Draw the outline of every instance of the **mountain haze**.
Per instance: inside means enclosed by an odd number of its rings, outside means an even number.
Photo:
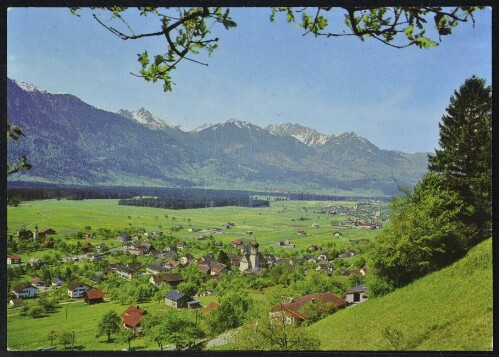
[[[8,160],[13,161],[26,153],[34,168],[9,177],[9,180],[37,181],[78,184],[187,186],[213,188],[281,190],[299,190],[354,194],[359,192],[391,195],[397,193],[397,183],[413,186],[426,171],[426,154],[407,154],[379,149],[366,139],[351,133],[337,135],[325,135],[297,124],[269,125],[265,129],[251,123],[234,119],[221,123],[205,125],[186,133],[143,108],[133,111],[123,109],[116,113],[100,110],[69,94],[53,94],[30,85],[8,79],[8,114],[12,124],[17,124],[25,131],[26,139],[8,142]]]

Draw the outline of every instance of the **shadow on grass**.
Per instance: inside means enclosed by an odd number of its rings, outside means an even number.
[[[111,337],[108,341],[107,337],[103,340],[98,341],[99,344],[106,344],[121,343],[120,341],[116,342],[116,338]]]
[[[147,346],[145,345],[134,345],[136,346],[131,346],[131,351],[136,351],[145,350]]]
[[[86,303],[84,303],[84,305],[89,306],[97,305],[106,304],[111,302],[111,300],[105,301],[107,300],[103,300],[103,301],[91,303],[90,304]]]
[[[63,351],[68,352],[75,350],[73,351],[81,351],[85,349],[85,346],[81,345],[74,345],[73,347],[69,346],[65,347],[58,347],[59,351]],[[57,346],[52,346],[55,347]]]

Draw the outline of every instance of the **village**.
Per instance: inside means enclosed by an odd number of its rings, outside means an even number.
[[[345,240],[344,232],[361,228],[380,229],[379,214],[373,213],[372,221],[352,216],[353,211],[348,211],[349,215],[327,228],[328,242],[307,245],[305,249],[297,249],[296,239],[307,239],[313,232],[321,229],[321,225],[315,222],[307,223],[308,229],[295,229],[295,238],[272,241],[261,248],[256,232],[246,229],[238,231],[239,238],[224,242],[216,238],[237,230],[237,222],[229,221],[210,228],[196,228],[192,225],[175,224],[167,231],[128,230],[109,238],[114,231],[107,231],[108,238],[100,240],[103,230],[96,229],[78,234],[84,242],[68,248],[66,255],[57,254],[47,257],[48,261],[33,257],[23,261],[19,251],[8,255],[10,296],[9,306],[27,318],[42,318],[55,309],[55,305],[81,301],[88,306],[110,302],[119,303],[123,308],[119,311],[122,327],[133,332],[134,338],[142,338],[144,334],[142,327],[144,317],[149,314],[143,303],[154,301],[169,308],[208,316],[221,307],[227,285],[241,283],[244,288],[261,292],[281,286],[291,287],[316,276],[326,282],[320,287],[310,284],[307,288],[295,289],[293,296],[282,296],[282,300],[267,311],[270,317],[281,316],[287,323],[298,326],[309,321],[312,314],[317,321],[317,313],[310,311],[310,305],[315,306],[321,318],[339,309],[352,307],[367,300],[368,292],[364,282],[369,269],[365,262],[364,245],[370,240],[363,238]],[[9,238],[10,248],[34,245],[61,247],[57,232],[51,228],[40,229],[36,224],[32,230],[20,228]],[[334,240],[342,240],[349,248],[340,250]],[[175,236],[180,232],[191,238],[181,239]]]

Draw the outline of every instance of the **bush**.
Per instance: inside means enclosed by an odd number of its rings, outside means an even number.
[[[35,306],[30,307],[28,311],[27,310],[27,315],[33,318],[36,318],[41,317],[44,311],[44,309],[40,306],[35,305]]]
[[[399,287],[406,285],[414,280],[451,263],[464,255],[467,237],[473,236],[473,227],[465,225],[462,221],[463,214],[470,209],[457,194],[446,189],[442,182],[442,178],[428,173],[416,187],[414,194],[405,197],[395,198],[391,205],[392,212],[391,222],[380,234],[370,249],[370,261],[369,265],[383,287],[379,289],[372,286],[371,294],[375,296],[375,290],[381,291],[390,286]]]
[[[26,304],[23,304],[20,311],[20,315],[22,316],[26,316],[30,308],[30,306]]]
[[[68,331],[63,331],[58,333],[58,339],[57,337],[58,342],[64,345],[64,349],[65,348],[72,342],[72,333]]]

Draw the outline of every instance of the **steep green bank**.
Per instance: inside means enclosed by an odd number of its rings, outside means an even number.
[[[322,340],[321,349],[328,350],[492,350],[492,309],[493,305],[492,292],[492,239],[488,239],[475,247],[461,260],[446,268],[422,278],[407,286],[387,295],[339,312],[308,327],[309,332]]]

